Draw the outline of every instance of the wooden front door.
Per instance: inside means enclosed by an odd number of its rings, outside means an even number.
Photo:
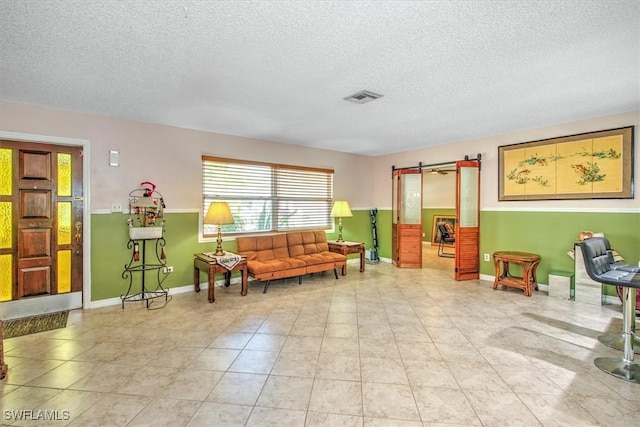
[[[480,258],[479,251],[479,222],[480,200],[480,162],[476,160],[456,161],[456,227],[455,256],[455,280],[463,280],[478,279]]]
[[[13,301],[33,297],[55,295],[82,291],[83,285],[82,272],[83,258],[83,168],[82,147],[55,145],[9,140],[0,140],[0,160],[2,171],[0,175],[0,225],[2,232],[0,239],[0,301]]]
[[[392,196],[392,263],[398,267],[422,268],[422,176],[419,168],[393,170],[392,176],[393,183]]]

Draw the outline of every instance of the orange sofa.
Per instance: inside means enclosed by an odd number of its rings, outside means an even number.
[[[236,238],[237,253],[247,257],[247,267],[249,276],[260,281],[266,281],[263,293],[267,291],[271,280],[294,277],[298,277],[301,284],[303,275],[330,270],[334,270],[336,279],[338,279],[337,269],[346,266],[347,257],[341,254],[330,252],[328,248],[326,233],[322,231],[306,231],[304,232],[292,232],[261,236]]]

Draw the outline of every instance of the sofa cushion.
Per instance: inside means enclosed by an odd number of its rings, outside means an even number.
[[[306,265],[304,261],[288,257],[284,258],[262,261],[248,261],[247,264],[248,270],[255,275],[262,275],[266,273],[272,272],[289,270],[299,268],[304,268]]]
[[[289,258],[289,251],[287,245],[287,239],[285,234],[276,234],[272,235],[251,237],[238,237],[236,240],[237,249],[238,253],[242,254],[247,256],[247,261],[267,261],[285,258]]]
[[[336,253],[328,252],[323,252],[321,253],[297,256],[296,259],[304,261],[307,265],[330,264],[338,262],[345,262],[346,258],[344,255]]]
[[[302,255],[318,254],[319,253],[328,251],[328,246],[325,231],[306,231],[304,232],[290,232],[286,234],[289,248],[289,255],[292,257],[298,257]]]

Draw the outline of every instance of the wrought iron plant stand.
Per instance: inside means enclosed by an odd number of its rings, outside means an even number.
[[[155,190],[155,185],[149,182],[142,182],[142,187],[130,192],[129,197],[129,239],[126,247],[131,251],[131,258],[124,268],[122,278],[129,281],[126,293],[120,296],[123,310],[126,302],[132,302],[143,301],[148,309],[151,301],[157,298],[165,297],[165,304],[168,300],[168,290],[161,286],[168,274],[165,250],[166,242],[164,238],[164,218],[163,211],[165,207],[164,200],[161,194]],[[135,292],[134,281],[135,273],[140,273],[140,292]],[[147,256],[148,242],[153,243],[154,249],[151,260]],[[155,288],[147,288],[147,279],[152,279],[155,283]]]

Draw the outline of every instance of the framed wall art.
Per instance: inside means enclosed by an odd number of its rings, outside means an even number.
[[[499,201],[531,200],[598,199],[633,198],[633,172],[634,126],[613,129],[503,146],[498,147],[499,161],[498,173]]]

